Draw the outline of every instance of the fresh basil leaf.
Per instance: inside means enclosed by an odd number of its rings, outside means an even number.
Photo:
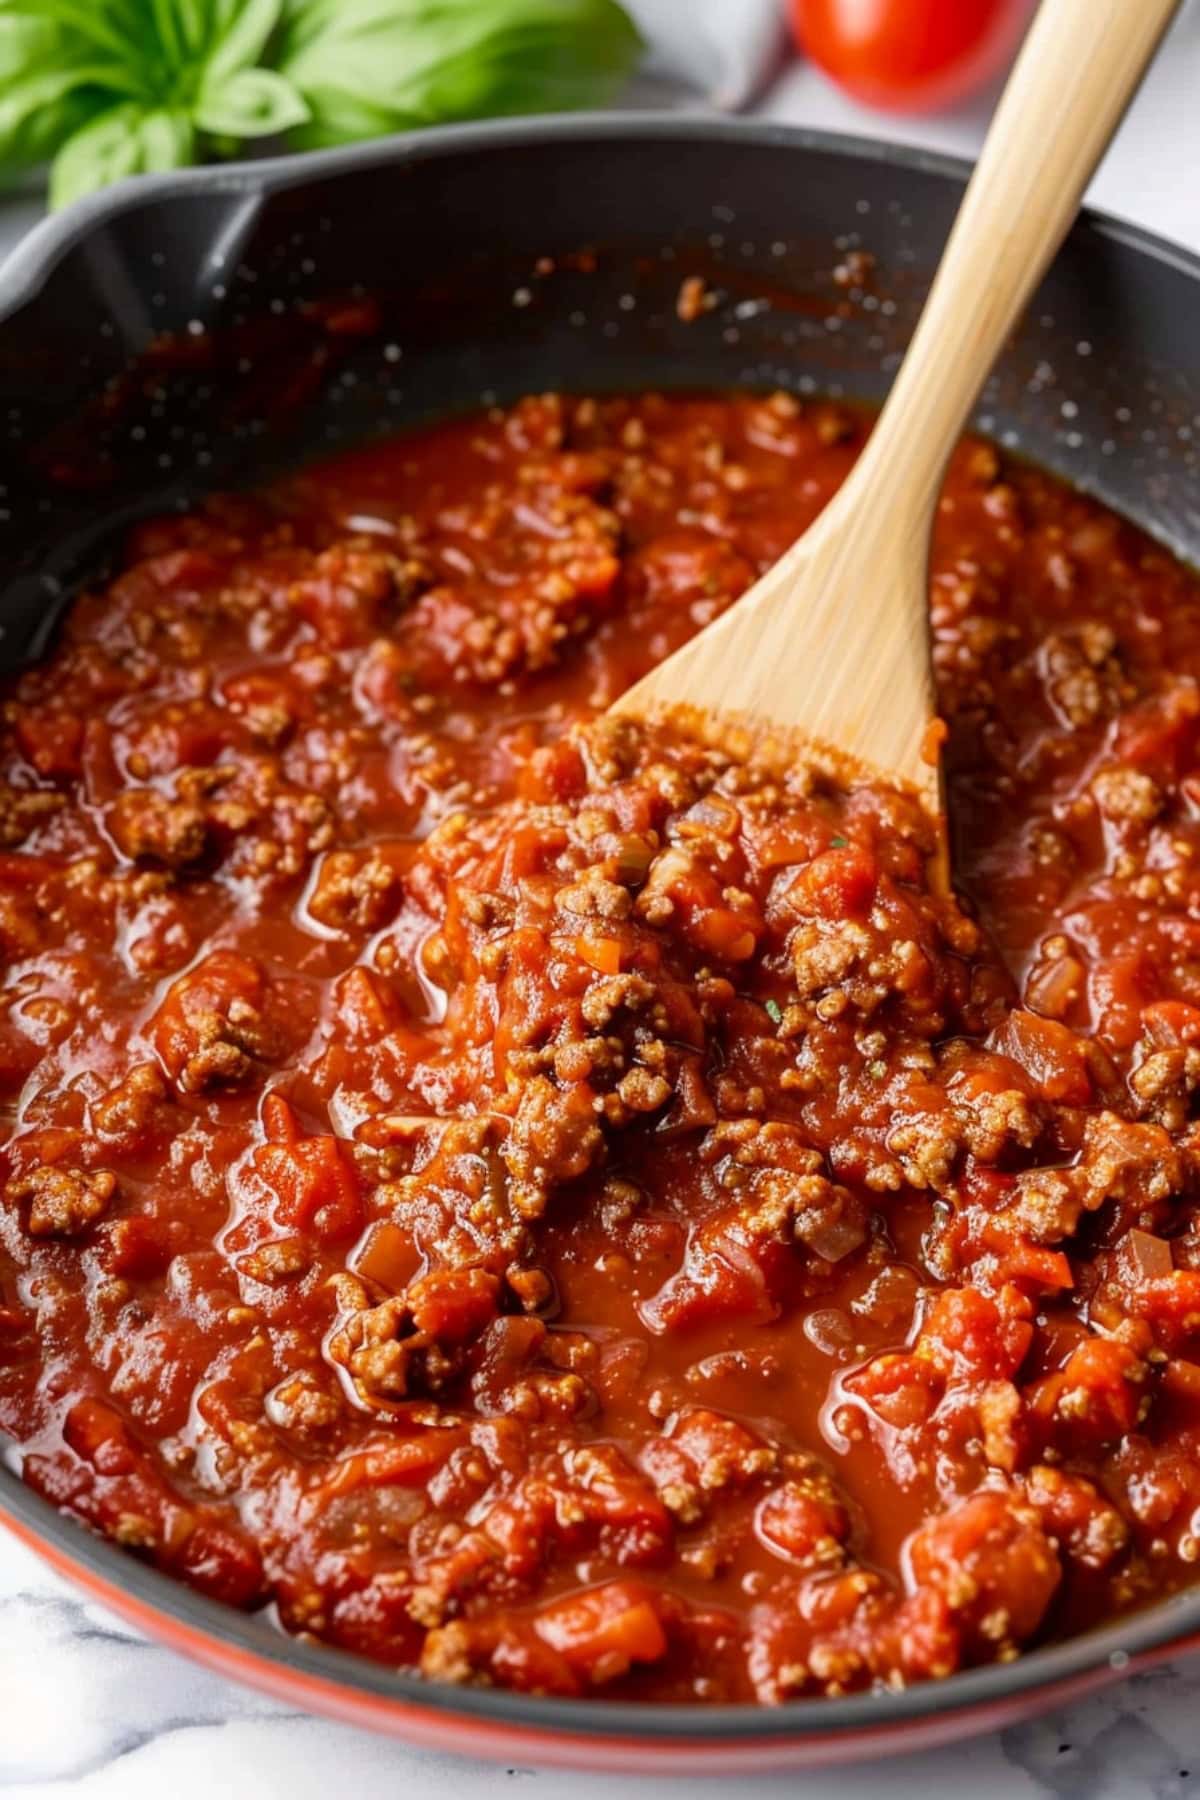
[[[151,26],[165,65],[168,69],[175,70],[181,66],[185,53],[185,45],[176,9],[173,0],[149,0],[148,9]]]
[[[263,58],[263,52],[281,17],[282,0],[212,0],[209,43],[212,47],[205,66],[205,86],[257,65]]]
[[[46,161],[63,141],[73,133],[90,117],[97,104],[96,91],[76,82],[73,71],[39,73],[6,85],[0,95],[0,172],[14,173]]]
[[[14,14],[0,2],[0,82],[44,71],[53,66],[62,49],[62,35],[53,25]]]
[[[442,120],[540,110],[563,110],[604,100],[631,68],[641,46],[638,35],[618,0],[288,0],[276,63],[300,91],[312,111],[311,122],[294,134],[293,141],[306,148]]]
[[[196,145],[193,121],[184,112],[163,108],[147,112],[138,134],[140,161],[138,172],[161,172],[187,166],[195,160]]]
[[[225,79],[212,89],[207,85],[192,113],[196,123],[202,130],[214,135],[241,138],[278,134],[306,122],[309,116],[308,107],[287,78],[271,70],[246,68]]]
[[[104,111],[72,135],[65,143],[54,160],[51,173],[50,202],[55,208],[135,171],[137,164],[136,130],[143,116],[142,109],[132,102]]]
[[[8,18],[40,23],[58,32],[60,44],[73,61],[78,54],[94,56],[98,53],[124,64],[138,56],[138,46],[144,37],[146,21],[123,18],[124,9],[117,0],[98,0],[92,5],[86,0],[2,0],[0,14]],[[137,11],[145,12],[140,3]]]
[[[310,111],[310,123],[288,133],[288,147],[295,149],[320,148],[375,138],[418,125],[421,121],[414,117],[406,120],[400,119],[394,109],[371,105],[344,91],[326,90],[318,94],[310,91],[305,99]]]
[[[187,114],[162,108],[147,108],[128,101],[106,110],[74,133],[59,150],[51,169],[50,202],[55,209],[128,175],[177,168],[195,160],[195,131]]]
[[[97,54],[93,45],[70,40],[55,23],[6,14],[0,5],[0,172],[11,173],[47,160],[66,137],[70,135],[98,109],[110,103],[108,96],[122,72],[119,64]]]
[[[186,52],[189,62],[202,59],[213,43],[216,28],[215,15],[218,9],[210,0],[176,0],[180,35],[186,48]]]

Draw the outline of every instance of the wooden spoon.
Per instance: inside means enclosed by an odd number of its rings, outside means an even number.
[[[914,788],[938,811],[939,775],[928,637],[928,559],[932,526],[946,463],[1000,349],[1072,223],[1087,184],[1177,6],[1179,0],[1043,0],[1001,100],[911,344],[892,391],[854,470],[814,524],[738,603],[624,694],[612,710],[649,719],[673,713],[686,726],[747,746],[765,735],[841,768]]]

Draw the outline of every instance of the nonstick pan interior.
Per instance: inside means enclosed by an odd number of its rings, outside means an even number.
[[[961,194],[962,170],[932,157],[781,130],[639,119],[460,129],[333,156],[145,181],[34,237],[0,279],[0,309],[13,296],[0,336],[0,652],[9,663],[37,649],[62,595],[90,576],[128,519],[380,432],[532,391],[773,386],[877,401],[887,389]],[[1190,259],[1109,222],[1091,220],[1076,230],[983,399],[979,422],[1003,441],[1096,493],[1187,554],[1200,540],[1196,431],[1200,434],[1200,286]],[[713,304],[687,324],[676,313],[680,283],[699,274]]]

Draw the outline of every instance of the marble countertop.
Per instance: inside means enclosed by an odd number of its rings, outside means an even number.
[[[684,1782],[576,1776],[483,1765],[405,1747],[292,1711],[219,1679],[142,1640],[81,1598],[0,1532],[0,1790],[7,1799],[142,1800],[230,1794],[307,1800],[343,1789],[359,1800],[474,1800],[507,1789],[545,1800],[669,1800],[686,1792]],[[757,1800],[816,1800],[837,1790],[838,1800],[956,1800],[965,1793],[975,1800],[1179,1800],[1200,1792],[1200,1659],[1133,1678],[1069,1709],[943,1751],[816,1775],[711,1784],[709,1791]],[[1185,11],[1093,187],[1094,202],[1200,251],[1200,5]],[[976,152],[986,124],[987,102],[938,120],[891,121],[852,105],[808,67],[788,66],[760,104],[765,116],[873,136],[893,136],[969,156]],[[38,214],[36,203],[24,200],[0,216],[0,247]]]

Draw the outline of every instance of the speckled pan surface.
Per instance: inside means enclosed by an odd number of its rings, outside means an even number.
[[[957,204],[965,170],[940,158],[782,128],[634,115],[453,128],[381,146],[148,180],[116,190],[36,229],[0,273],[0,661],[11,666],[43,645],[63,599],[100,567],[129,519],[378,433],[534,390],[767,385],[873,400],[886,391]],[[587,1766],[723,1770],[818,1762],[949,1739],[1047,1705],[1200,1632],[1200,1590],[1101,1633],[906,1693],[796,1703],[773,1710],[645,1708],[443,1688],[282,1636],[266,1621],[218,1608],[85,1533],[0,1469],[0,1515],[94,1593],[171,1643],[293,1700],[429,1743]],[[1076,229],[980,405],[980,425],[1125,512],[1186,557],[1200,556],[1200,261],[1129,227],[1092,216]],[[718,304],[688,325],[673,304],[683,277],[703,274]],[[834,277],[851,250],[870,251],[875,272],[861,288]]]

